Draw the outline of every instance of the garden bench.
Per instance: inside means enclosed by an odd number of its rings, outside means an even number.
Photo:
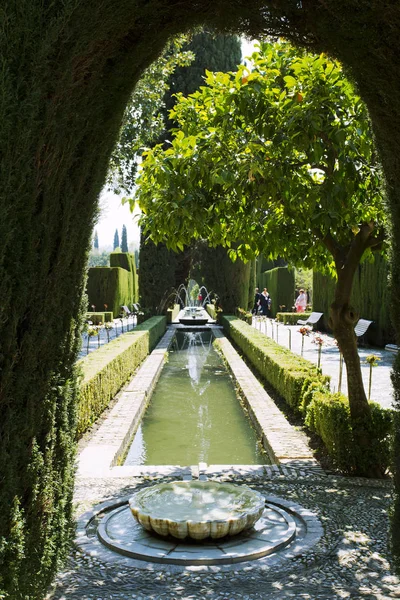
[[[323,315],[323,313],[316,312],[312,312],[308,319],[304,320],[299,319],[297,322],[298,325],[303,325],[301,326],[309,325],[313,326],[317,324]]]
[[[357,323],[354,328],[354,332],[355,332],[357,338],[362,338],[366,333],[368,329],[371,325],[374,322],[369,320],[364,319],[360,319]]]

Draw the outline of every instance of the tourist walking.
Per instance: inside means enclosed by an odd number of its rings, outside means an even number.
[[[260,303],[261,307],[262,315],[267,316],[269,316],[269,297],[270,299],[268,292],[266,288],[264,288],[263,291],[260,296]]]
[[[300,289],[299,291],[299,295],[296,299],[295,304],[296,312],[300,313],[305,312],[307,304],[307,296],[305,293],[304,289]]]
[[[252,314],[257,315],[259,310],[260,304],[260,297],[261,295],[259,291],[259,288],[255,288],[254,307],[253,305]]]

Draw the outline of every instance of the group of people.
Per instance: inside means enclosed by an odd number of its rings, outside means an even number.
[[[255,292],[254,307],[253,305],[252,313],[256,315],[259,314],[270,317],[271,315],[271,310],[272,300],[266,287],[260,294],[259,288],[255,288]],[[304,289],[300,289],[297,297],[295,301],[295,308],[296,312],[300,313],[305,312],[308,302],[308,295]]]
[[[264,288],[260,294],[259,288],[255,288],[255,295],[254,304],[253,308],[252,313],[256,315],[259,314],[270,317],[271,315],[271,310],[272,300],[268,292],[267,288]]]

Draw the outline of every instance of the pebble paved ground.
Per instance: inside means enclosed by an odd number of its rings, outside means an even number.
[[[371,399],[387,408],[391,407],[393,402],[393,395],[390,374],[395,357],[393,353],[380,348],[364,347],[359,346],[359,350],[363,379],[367,394],[368,391],[370,366],[365,362],[365,357],[371,354],[377,355],[380,359],[378,365],[373,368],[372,376]],[[260,322],[256,324],[253,320],[253,325],[271,337],[273,331],[273,339],[277,341],[277,329],[278,331],[278,343],[285,347],[289,347],[289,335],[291,339],[291,351],[301,355],[301,348],[302,336],[299,332],[299,326],[286,326],[282,324],[278,325],[275,321],[268,320],[267,322]],[[321,357],[321,366],[323,373],[331,376],[331,387],[332,391],[338,391],[339,371],[339,351],[330,335],[318,333],[324,340]],[[304,337],[303,357],[316,364],[318,360],[318,346],[313,342],[314,334]],[[346,369],[344,365],[341,390],[346,395],[347,393]]]
[[[268,496],[275,496],[300,505],[316,514],[324,529],[324,534],[318,543],[302,555],[290,558],[271,568],[257,560],[228,567],[184,567],[173,565],[161,569],[157,564],[133,562],[131,567],[112,563],[81,552],[75,547],[64,569],[59,574],[47,600],[162,600],[190,599],[197,600],[279,600],[292,599],[323,600],[346,599],[387,600],[400,597],[400,582],[394,572],[388,547],[389,529],[388,513],[391,507],[391,482],[344,478],[326,474],[319,468],[303,467],[295,462],[291,465],[268,467],[260,474],[255,467],[226,470],[207,469],[208,478],[247,484]],[[128,496],[139,487],[168,479],[167,470],[149,467],[143,475],[127,477],[96,477],[78,476],[75,490],[76,512],[77,516],[107,500]],[[306,351],[317,353],[313,344]]]
[[[162,571],[155,563],[150,570],[112,566],[77,551],[73,552],[64,571],[60,573],[48,600],[61,600],[196,599],[206,600],[287,599],[329,600],[342,598],[376,600],[400,598],[400,583],[391,568],[387,547],[388,527],[388,512],[391,488],[388,482],[359,480],[303,473],[296,477],[283,476],[279,470],[268,477],[246,476],[243,472],[217,476],[218,480],[229,480],[250,485],[266,495],[272,495],[291,500],[317,513],[324,528],[324,536],[314,548],[304,556],[298,557],[273,570],[259,568],[256,561],[251,561],[237,569],[226,572],[216,566],[203,572],[201,567],[184,568],[173,565]],[[148,479],[108,479],[77,480],[76,497],[79,512],[83,512],[100,501],[128,495],[139,485],[153,483]]]

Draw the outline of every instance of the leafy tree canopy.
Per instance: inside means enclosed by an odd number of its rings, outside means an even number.
[[[183,46],[189,40],[188,36],[181,35],[176,37],[169,42],[160,58],[149,66],[139,81],[126,108],[121,129],[119,140],[111,156],[108,179],[109,186],[117,193],[123,190],[129,193],[134,185],[137,170],[138,156],[142,154],[143,149],[158,140],[164,129],[163,109],[165,105],[164,95],[168,88],[170,76],[178,66],[188,65],[194,59],[191,51],[183,50]]]
[[[164,151],[160,145],[147,152],[138,184],[137,199],[144,214],[141,225],[155,242],[164,241],[171,249],[180,249],[194,238],[206,238],[212,245],[240,243],[232,252],[247,260],[260,251],[273,257],[279,255],[299,266],[333,270],[340,267],[357,235],[365,240],[362,254],[368,254],[370,248],[381,248],[385,218],[379,169],[366,107],[343,74],[341,66],[324,55],[318,56],[299,51],[286,43],[265,44],[252,57],[253,69],[241,65],[236,73],[207,73],[207,85],[187,98],[181,96],[171,115],[179,125],[171,147]]]

